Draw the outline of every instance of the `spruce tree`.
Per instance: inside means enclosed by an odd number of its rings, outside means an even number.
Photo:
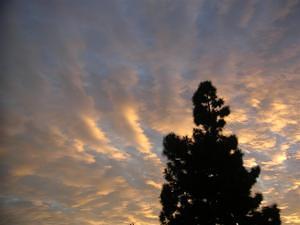
[[[259,193],[252,193],[251,188],[255,184],[261,169],[257,166],[249,170],[244,167],[243,162],[243,154],[238,147],[238,142],[237,137],[233,135],[227,136],[222,133],[225,122],[224,118],[230,114],[229,106],[224,106],[224,101],[216,96],[216,89],[209,80],[200,84],[192,99],[194,107],[193,113],[196,126],[193,131],[193,137],[181,137],[173,133],[168,134],[164,139],[163,144],[163,155],[167,157],[167,164],[164,175],[166,181],[163,186],[161,196],[162,210],[160,216],[161,225],[277,225],[281,224],[279,210],[276,205],[265,207],[261,207],[263,196]]]

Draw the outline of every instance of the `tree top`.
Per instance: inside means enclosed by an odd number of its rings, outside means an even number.
[[[221,132],[226,123],[224,117],[229,116],[230,112],[229,106],[224,106],[224,101],[222,98],[218,98],[216,89],[210,81],[201,82],[192,99],[194,107],[193,113],[194,117],[194,123],[206,132],[211,133],[216,133]]]

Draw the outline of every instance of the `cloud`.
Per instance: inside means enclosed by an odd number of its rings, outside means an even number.
[[[151,180],[147,180],[146,183],[152,187],[160,190],[162,186],[161,184],[157,183],[156,182]]]
[[[242,129],[237,132],[239,139],[239,143],[248,147],[246,148],[250,148],[254,150],[261,151],[266,151],[266,150],[274,148],[276,145],[276,138],[270,134],[267,133],[265,129],[258,129],[254,130],[246,129]]]
[[[300,217],[295,213],[285,216],[283,216],[284,222],[288,224],[296,224],[300,223]]]
[[[71,224],[101,224],[116,223],[157,224],[160,209],[159,196],[164,160],[161,155],[163,135],[173,131],[181,135],[190,134],[193,128],[191,96],[201,80],[212,80],[218,89],[218,93],[230,105],[232,113],[227,121],[226,132],[237,134],[240,146],[245,154],[244,164],[248,167],[259,165],[263,168],[256,188],[264,193],[265,203],[278,202],[282,209],[284,223],[298,224],[299,203],[295,199],[299,198],[299,101],[300,67],[299,30],[295,21],[299,20],[299,3],[295,1],[247,1],[243,3],[235,1],[166,1],[162,2],[144,1],[104,2],[75,0],[70,2],[53,1],[43,4],[36,1],[6,3],[2,17],[1,58],[3,78],[1,84],[1,141],[0,145],[1,169],[1,220],[8,224],[45,224],[50,223]]]
[[[133,130],[135,134],[135,139],[137,140],[138,148],[140,151],[146,154],[149,154],[150,152],[151,144],[150,144],[148,139],[141,128],[137,114],[132,108],[125,108],[124,111],[124,116],[129,124]]]

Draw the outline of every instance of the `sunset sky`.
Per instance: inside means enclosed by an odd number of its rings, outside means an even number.
[[[190,135],[193,127],[191,97],[201,81],[211,80],[218,90],[218,94],[230,105],[232,113],[227,120],[226,132],[237,134],[239,145],[245,154],[245,166],[261,165],[262,173],[254,189],[264,193],[264,204],[278,203],[284,225],[296,225],[300,223],[300,0],[223,0],[193,0],[189,1],[177,0],[25,0],[4,0],[0,2],[1,51],[0,56],[1,80],[0,203],[0,225],[128,225],[133,222],[137,225],[159,225],[158,217],[161,207],[159,200],[165,159],[162,155],[162,138],[168,133],[173,131],[180,135]]]

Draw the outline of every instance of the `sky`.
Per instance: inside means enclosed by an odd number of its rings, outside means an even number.
[[[239,146],[244,153],[244,162],[247,167],[259,165],[262,171],[254,189],[263,193],[265,206],[276,202],[281,210],[281,217],[284,225],[300,225],[300,82],[300,0],[294,0],[223,0],[192,0],[188,1],[174,0],[53,0],[49,1],[27,0],[3,0],[0,4],[1,51],[0,56],[1,79],[0,86],[1,99],[0,176],[0,224],[29,225],[106,225],[115,224],[158,225],[161,207],[159,199],[166,159],[162,155],[162,141],[164,136],[171,132],[181,135],[191,135],[193,126],[191,97],[201,81],[211,80],[232,111],[227,120],[226,132],[236,134],[239,140]]]

